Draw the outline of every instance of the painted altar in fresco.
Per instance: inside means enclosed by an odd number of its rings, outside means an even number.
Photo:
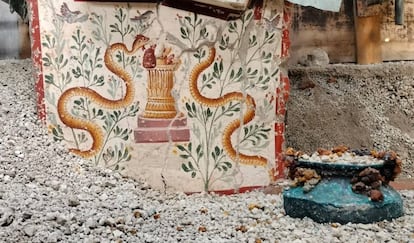
[[[284,113],[276,110],[284,109],[276,97],[282,95],[287,99],[287,93],[280,93],[280,72],[284,1],[266,1],[247,11],[238,19],[228,21],[153,3],[117,3],[32,0],[30,4],[33,46],[33,59],[37,66],[39,104],[51,135],[57,141],[65,143],[71,152],[88,159],[95,165],[117,170],[128,176],[145,179],[155,188],[190,192],[208,190],[230,190],[266,186],[277,177],[277,149],[283,140],[276,144],[276,138],[281,137],[283,122],[276,116]],[[288,80],[282,83],[288,86]]]

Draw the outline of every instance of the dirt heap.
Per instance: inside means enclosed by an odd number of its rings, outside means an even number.
[[[291,92],[288,104],[288,114],[286,120],[286,146],[311,153],[321,147],[330,148],[340,144],[344,144],[352,148],[364,148],[380,150],[395,150],[403,161],[403,171],[401,177],[414,177],[414,62],[398,62],[369,65],[339,64],[316,67],[305,67],[293,66],[289,67],[289,74],[291,81]]]

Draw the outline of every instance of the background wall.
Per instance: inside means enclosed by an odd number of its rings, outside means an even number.
[[[293,64],[297,63],[300,57],[308,53],[315,48],[321,48],[328,53],[331,63],[341,63],[356,62],[355,41],[355,32],[353,14],[352,1],[343,1],[341,9],[339,13],[323,11],[310,7],[305,7],[298,5],[293,5],[293,10],[291,38],[292,46],[289,64]],[[389,1],[383,10],[381,18],[381,41],[382,59],[385,61],[414,60],[414,0],[406,0],[405,3],[404,25],[394,25],[394,1]],[[29,38],[28,34],[27,25],[22,22],[17,14],[10,13],[9,7],[5,2],[0,2],[0,10],[2,14],[0,17],[0,40],[2,44],[0,46],[0,59],[9,58],[26,58],[30,56]]]
[[[294,5],[292,24],[291,39],[292,44],[290,64],[295,64],[299,60],[301,56],[305,55],[315,48],[321,48],[328,53],[331,63],[356,62],[354,19],[352,1],[344,1],[339,13],[318,10],[311,7],[303,7],[298,5]],[[389,1],[382,10],[381,23],[381,27],[380,31],[382,40],[380,44],[380,50],[382,50],[382,60],[387,61],[410,60],[414,59],[414,0],[405,0],[404,25],[394,25],[394,1]]]
[[[11,58],[17,58],[19,55],[19,37],[18,20],[19,16],[16,14],[11,14],[9,9],[9,5],[3,2],[0,2],[0,12],[3,14],[0,14],[0,43],[3,43],[0,46],[0,59]]]
[[[20,18],[16,13],[11,13],[10,10],[9,5],[3,2],[0,2],[0,43],[2,43],[0,46],[0,59],[19,58],[26,58],[30,57],[30,44],[28,32],[28,27]]]

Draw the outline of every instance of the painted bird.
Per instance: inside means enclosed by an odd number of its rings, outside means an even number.
[[[83,22],[87,20],[88,18],[88,14],[81,14],[81,12],[79,11],[73,11],[69,9],[69,8],[65,1],[61,6],[60,10],[61,14],[62,15],[56,15],[64,21],[71,24],[72,23]]]
[[[139,11],[137,11],[138,15],[131,18],[130,19],[131,21],[138,22],[140,24],[147,22],[151,17],[154,13],[152,10],[148,10],[143,13],[141,15]]]
[[[276,15],[271,19],[267,19],[265,16],[263,19],[265,23],[265,27],[268,32],[272,32],[278,29],[279,29],[279,25],[281,18],[280,14]]]

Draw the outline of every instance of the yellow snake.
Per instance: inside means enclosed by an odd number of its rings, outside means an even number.
[[[208,58],[195,66],[191,71],[189,88],[193,98],[199,103],[211,107],[219,107],[224,105],[231,101],[245,102],[247,109],[243,117],[243,125],[248,123],[255,117],[255,102],[252,96],[248,94],[245,95],[240,92],[231,92],[223,95],[223,96],[215,98],[208,98],[200,93],[197,82],[200,74],[212,64],[215,58],[216,51],[214,47],[211,47]],[[240,119],[236,119],[227,125],[223,133],[222,142],[224,149],[228,155],[232,160],[246,165],[267,166],[267,159],[263,157],[255,155],[247,155],[236,151],[232,144],[231,137],[232,135],[241,125]]]
[[[104,56],[104,61],[107,68],[113,73],[119,77],[124,81],[126,91],[124,97],[116,100],[107,99],[92,89],[85,87],[75,87],[67,89],[59,98],[57,106],[58,115],[62,123],[71,128],[83,130],[87,131],[92,136],[92,146],[87,150],[81,150],[77,148],[71,148],[69,151],[80,156],[87,158],[94,156],[102,149],[104,134],[101,127],[97,124],[89,120],[84,119],[71,115],[66,104],[74,97],[82,96],[87,98],[99,105],[100,107],[110,109],[118,109],[127,106],[133,102],[135,93],[132,76],[113,60],[113,54],[117,51],[122,51],[128,55],[132,55],[139,49],[149,42],[149,38],[142,35],[137,35],[130,50],[122,43],[114,43],[106,49]]]

